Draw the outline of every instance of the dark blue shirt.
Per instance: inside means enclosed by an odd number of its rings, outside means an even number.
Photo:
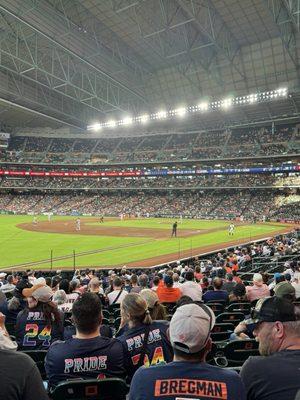
[[[169,321],[153,321],[150,328],[144,359],[142,365],[148,366],[173,361],[173,351],[167,333],[169,326]],[[131,380],[134,373],[138,368],[140,358],[141,350],[143,346],[145,332],[148,325],[142,324],[138,326],[127,330],[121,335],[118,338],[123,344],[126,357],[126,366],[128,374],[128,380]]]
[[[218,290],[216,291],[212,290],[208,290],[202,297],[203,301],[206,302],[211,301],[215,301],[217,302],[219,300],[223,301],[228,302],[228,298],[229,299],[227,291],[223,290]]]
[[[36,307],[31,309],[27,308],[19,312],[16,323],[16,340],[18,344],[18,348],[24,350],[47,350],[53,341],[63,339],[63,315],[60,311],[60,321],[58,322],[52,321],[51,324],[48,324],[40,307]]]
[[[65,341],[58,341],[52,344],[48,351],[45,363],[46,371],[50,387],[57,385],[61,381],[73,379],[99,379],[107,377],[118,377],[123,378],[126,376],[124,356],[122,344],[116,339],[112,339],[99,336],[91,339],[83,339],[71,338]]]
[[[190,399],[221,400],[246,400],[245,390],[241,380],[238,374],[231,370],[225,370],[205,363],[185,362],[172,362],[169,364],[147,368],[141,367],[134,375],[131,384],[129,400],[169,400],[182,399],[186,400]]]

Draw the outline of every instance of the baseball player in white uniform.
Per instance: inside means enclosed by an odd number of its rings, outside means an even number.
[[[80,231],[81,229],[81,223],[80,218],[77,218],[75,223],[76,227],[76,231]]]
[[[235,226],[232,222],[229,226],[228,230],[229,236],[233,236],[234,234]]]

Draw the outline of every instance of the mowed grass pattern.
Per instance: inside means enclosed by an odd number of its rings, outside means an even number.
[[[213,244],[223,243],[232,239],[250,241],[257,235],[271,236],[275,231],[287,226],[276,224],[265,224],[245,225],[236,227],[234,238],[228,236],[227,228],[230,222],[221,221],[183,220],[183,224],[178,223],[178,238],[169,238],[157,240],[140,237],[115,237],[109,236],[32,232],[21,229],[16,226],[21,223],[32,222],[32,216],[12,216],[0,215],[0,268],[8,267],[17,264],[38,261],[50,258],[50,251],[53,250],[53,257],[71,255],[74,249],[77,253],[103,249],[100,253],[85,255],[76,257],[76,267],[87,266],[112,266],[125,264],[161,255],[174,253],[178,259],[182,251],[189,250]],[[165,229],[171,233],[171,226],[174,220],[149,218],[145,219],[119,221],[119,220],[108,221],[100,225],[109,226],[131,227]],[[217,232],[200,233],[186,238],[180,238],[180,229],[187,229],[200,230],[220,228]],[[71,256],[68,260],[53,261],[53,268],[69,267],[74,264]],[[50,267],[50,262],[34,266],[39,269]],[[75,217],[54,217],[54,220],[69,219],[75,220]],[[95,224],[88,218],[80,218],[88,223]],[[38,219],[39,221],[48,219],[43,216]],[[128,246],[121,249],[120,246]]]

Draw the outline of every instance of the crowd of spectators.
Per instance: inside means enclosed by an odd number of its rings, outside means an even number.
[[[300,316],[299,312],[300,286],[299,232],[295,231],[287,235],[213,254],[205,258],[195,258],[147,270],[123,268],[118,270],[79,270],[74,272],[60,271],[54,273],[28,270],[22,273],[6,271],[0,273],[0,357],[2,392],[8,399],[48,399],[37,365],[23,352],[30,350],[47,350],[43,379],[50,394],[64,381],[91,379],[122,378],[130,385],[129,400],[151,399],[169,394],[171,399],[184,395],[201,397],[209,394],[229,399],[254,400],[295,400],[299,388],[300,336]],[[242,366],[240,374],[231,369],[221,368],[215,348],[220,353],[226,344],[239,342],[253,345],[253,338],[257,339],[260,356],[250,357]],[[228,332],[228,338],[220,342],[214,341],[214,335],[222,325],[223,311],[229,313],[236,306],[240,307],[239,318]],[[273,261],[282,259],[277,272],[271,273]],[[263,265],[262,270],[257,270],[257,265]],[[215,382],[215,386],[209,387],[210,382]]]
[[[287,176],[282,174],[257,174],[227,175],[223,175],[202,175],[180,176],[147,177],[132,177],[128,178],[120,177],[115,178],[111,177],[99,178],[74,178],[66,177],[62,178],[54,177],[28,177],[22,178],[8,177],[0,178],[0,188],[81,188],[136,188],[140,189],[147,188],[200,188],[213,187],[236,188],[241,187],[245,188],[268,187],[300,187],[300,176],[294,175]]]
[[[83,192],[61,193],[57,194],[46,192],[38,194],[23,193],[5,194],[0,194],[0,212],[17,213],[41,214],[49,212],[59,215],[81,214],[86,215],[97,215],[118,216],[122,214],[134,217],[163,217],[204,218],[213,219],[222,218],[229,219],[240,218],[251,221],[282,220],[299,221],[299,195],[291,194],[283,194],[265,190],[255,191],[235,191],[233,196],[230,190],[196,191],[177,191],[156,193],[143,191],[121,192],[119,188],[106,194],[96,194]]]
[[[138,161],[145,162],[161,160],[176,160],[236,157],[245,157],[263,155],[271,155],[295,153],[299,147],[299,137],[297,125],[286,126],[276,126],[274,131],[268,127],[242,129],[184,134],[158,134],[149,136],[90,139],[82,139],[37,137],[13,136],[7,152],[3,154],[3,160],[18,162],[72,163],[115,162],[127,162]]]

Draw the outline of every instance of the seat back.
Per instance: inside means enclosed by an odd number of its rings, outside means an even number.
[[[117,317],[114,322],[114,326],[116,330],[118,330],[121,322],[121,317]]]
[[[51,394],[51,399],[54,400],[125,400],[128,392],[128,388],[126,384],[122,379],[116,378],[109,378],[101,380],[78,380],[66,381],[61,383],[55,388]]]
[[[22,353],[26,354],[32,358],[38,368],[41,375],[43,379],[46,379],[46,374],[45,369],[44,362],[47,352],[47,350],[25,350],[27,351],[22,351]]]
[[[229,340],[230,336],[234,330],[234,325],[230,323],[219,323],[221,324],[216,323],[211,332],[211,339],[215,342]]]
[[[207,303],[207,306],[213,310],[215,315],[216,316],[222,313],[223,313],[224,309],[224,304],[222,304],[217,302],[215,303]]]
[[[253,339],[249,340],[236,340],[228,343],[223,349],[225,358],[227,359],[229,366],[232,365],[242,366],[244,362],[248,359],[249,356],[255,356],[259,355],[258,346],[260,344]]]
[[[216,317],[216,322],[219,323],[230,323],[236,326],[243,320],[244,320],[244,314],[240,312],[224,312]]]
[[[105,318],[109,320],[110,316],[110,314],[109,310],[105,309],[103,309],[102,312],[103,318]]]
[[[208,300],[206,303],[206,305],[208,305],[212,303],[217,304],[215,303],[220,304],[221,304],[225,306],[227,303],[227,301],[225,300]]]
[[[113,314],[114,318],[117,318],[121,316],[121,312],[120,308],[116,308],[113,310]]]
[[[251,304],[248,302],[237,302],[230,304],[226,309],[227,312],[241,312],[245,314],[250,314],[251,308]]]
[[[114,312],[115,309],[120,309],[120,304],[118,303],[113,304],[109,305],[109,311]]]
[[[102,318],[102,325],[109,325],[109,319],[105,318]]]

